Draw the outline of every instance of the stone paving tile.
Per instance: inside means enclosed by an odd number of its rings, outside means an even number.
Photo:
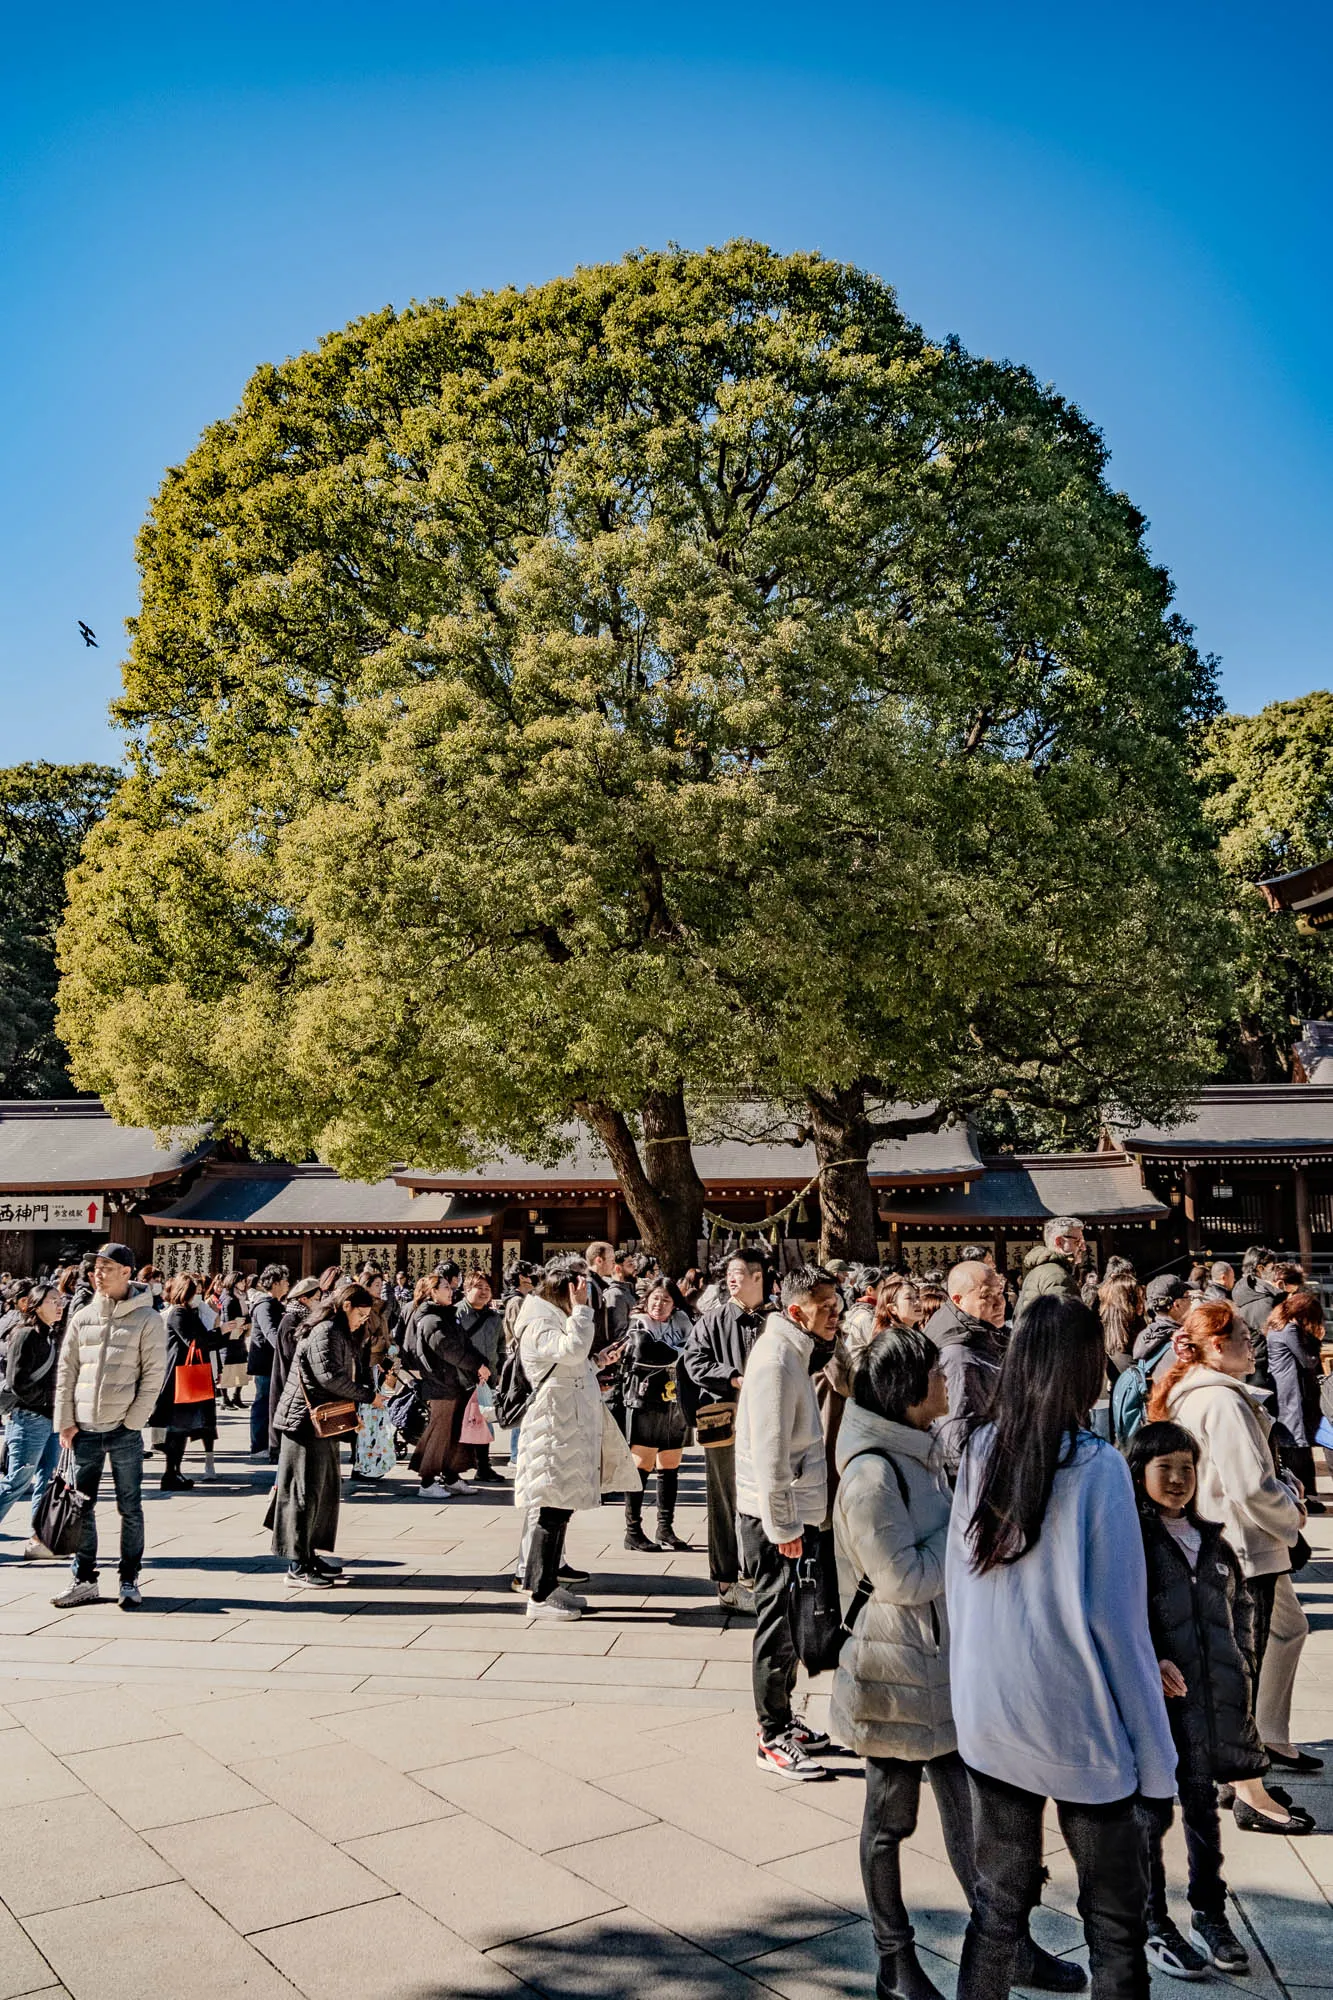
[[[706,1841],[724,1841],[728,1851],[743,1860],[760,1864],[836,1843],[846,1837],[843,1822],[820,1811],[815,1796],[834,1789],[827,1783],[775,1790],[774,1781],[753,1767],[738,1772],[732,1763],[681,1757],[669,1764],[598,1780],[603,1789]]]
[[[0,2000],[16,2000],[21,1996],[52,1993],[54,1978],[51,1968],[21,1927],[0,1905]]]
[[[99,1642],[95,1636],[68,1636],[39,1632],[29,1636],[10,1634],[0,1636],[0,1662],[14,1661],[28,1665],[39,1663],[54,1665],[69,1665],[97,1648]]]
[[[77,1796],[0,1810],[0,1895],[18,1918],[175,1880],[179,1871],[167,1864],[100,1799],[86,1792]]]
[[[528,1624],[521,1615],[504,1622],[497,1616],[485,1623],[465,1626],[451,1617],[429,1626],[409,1647],[413,1654],[452,1649],[490,1650],[496,1654],[511,1650],[525,1650],[593,1657],[608,1654],[616,1642],[618,1631],[604,1627],[600,1619],[588,1619],[565,1625]]]
[[[847,1912],[775,1878],[694,1835],[663,1823],[560,1851],[559,1862],[622,1901],[732,1963],[848,1923]],[[718,1827],[718,1838],[725,1841],[727,1828]]]
[[[260,1758],[237,1766],[238,1772],[260,1791],[330,1841],[342,1842],[361,1836],[414,1826],[448,1815],[454,1810],[447,1802],[349,1743],[332,1753],[316,1749]],[[252,1793],[247,1803],[262,1803]]]
[[[510,1722],[500,1718],[490,1725],[491,1733],[550,1766],[576,1777],[592,1781],[669,1762],[678,1754],[667,1742],[657,1740],[645,1729],[645,1719],[660,1719],[661,1709],[628,1708],[624,1711],[580,1705]]]
[[[67,1767],[131,1826],[140,1830],[263,1804],[263,1798],[237,1776],[185,1737],[177,1735],[151,1741],[80,1753],[69,1757]]]
[[[249,1618],[239,1621],[232,1636],[242,1643],[279,1644],[288,1649],[330,1646],[365,1648],[395,1648],[407,1645],[429,1629],[424,1620],[413,1623],[362,1616],[355,1620],[323,1612],[316,1616],[305,1615],[302,1609],[296,1609],[284,1616]]]
[[[38,1947],[75,2000],[234,2000],[291,2000],[291,1988],[259,1953],[187,1886],[174,1884],[105,1899],[30,1919],[27,1927]]]
[[[172,1733],[151,1708],[119,1690],[96,1689],[84,1693],[25,1702],[20,1711],[21,1724],[57,1755],[153,1739]]]
[[[217,1698],[199,1702],[182,1702],[180,1691],[173,1694],[174,1705],[160,1711],[165,1726],[181,1734],[225,1764],[236,1765],[266,1754],[283,1754],[305,1749],[334,1747],[338,1737],[310,1712],[310,1705],[320,1706],[318,1698],[297,1690],[287,1694],[263,1691],[250,1696]]]
[[[276,1805],[265,1806],[156,1830],[147,1837],[158,1852],[236,1931],[246,1934],[371,1902],[388,1894],[385,1884],[336,1847]]]
[[[121,1639],[102,1645],[90,1659],[100,1669],[130,1667],[192,1667],[210,1673],[228,1669],[268,1672],[282,1664],[288,1654],[301,1647],[301,1639],[294,1634],[286,1644],[277,1646],[241,1645],[219,1640],[212,1643],[163,1639]]]
[[[44,1605],[28,1597],[8,1603],[0,1612],[0,1635],[9,1636],[31,1634],[60,1625],[65,1615],[53,1608],[48,1601]]]
[[[464,1942],[425,1912],[401,1896],[390,1896],[382,1902],[262,1932],[252,1941],[308,2000],[462,2000],[519,1999],[525,1988],[500,1965]]]
[[[769,1951],[746,1962],[745,1969],[754,1979],[790,2000],[863,2000],[870,2000],[875,1991],[877,1956],[869,1924],[858,1922],[818,1937]],[[921,1963],[928,1974],[946,1995],[953,1993],[953,1968],[928,1950],[921,1950]]]
[[[468,1714],[468,1705],[449,1702],[447,1698],[416,1697],[405,1701],[387,1704],[330,1718],[326,1727],[345,1741],[355,1743],[392,1769],[407,1773],[446,1765],[462,1759],[485,1758],[507,1749],[503,1739]]]
[[[539,1856],[468,1815],[460,1814],[427,1827],[405,1830],[347,1843],[348,1852],[463,1938],[482,1950],[594,1916],[618,1906],[623,1898],[603,1892],[576,1873]]]
[[[604,1684],[620,1686],[693,1688],[700,1676],[698,1662],[677,1660],[658,1661],[560,1656],[535,1650],[531,1652],[505,1652],[498,1657],[486,1678],[493,1680],[528,1681],[545,1685],[574,1684],[593,1687]]]
[[[513,1749],[495,1756],[450,1763],[416,1772],[417,1781],[534,1851],[542,1853],[650,1824],[657,1814],[566,1774],[554,1784],[550,1767]]]
[[[859,1864],[859,1838],[844,1831],[843,1836],[826,1845],[766,1863],[765,1871],[799,1888],[803,1888],[863,1919],[868,1913]],[[905,1847],[899,1852],[905,1864],[909,1851]],[[913,1903],[914,1920],[919,1906]]]
[[[76,1775],[24,1730],[6,1731],[0,1759],[0,1808],[69,1797],[83,1792],[85,1788]]]
[[[490,1955],[519,1975],[529,1987],[553,2000],[639,2000],[650,1983],[653,2000],[763,2000],[767,1990],[740,1971],[633,1910],[623,1910],[498,1948]]]
[[[615,1641],[612,1656],[651,1659],[676,1658],[706,1660],[743,1660],[748,1668],[752,1650],[751,1632],[649,1626],[619,1633]]]
[[[498,1648],[478,1652],[442,1651],[429,1654],[397,1653],[387,1649],[360,1649],[354,1646],[313,1645],[303,1647],[284,1661],[278,1671],[283,1680],[290,1674],[323,1671],[366,1676],[398,1673],[441,1680],[468,1680],[480,1678],[499,1655]]]

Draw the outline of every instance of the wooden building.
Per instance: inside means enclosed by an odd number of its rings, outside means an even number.
[[[1182,1119],[1167,1125],[1146,1125],[1104,1139],[1107,1148],[1122,1146],[1142,1167],[1147,1183],[1172,1211],[1171,1235],[1182,1251],[1198,1255],[1236,1257],[1247,1243],[1265,1243],[1311,1270],[1333,1256],[1333,1083],[1308,1083],[1212,1086],[1203,1090]]]

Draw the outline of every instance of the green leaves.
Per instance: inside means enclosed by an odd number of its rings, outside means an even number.
[[[140,542],[144,597],[118,711],[133,739],[137,771],[78,871],[63,951],[62,1021],[81,1077],[127,1117],[159,1123],[209,1118],[259,1144],[369,1174],[402,1157],[428,1167],[496,1142],[548,1151],[576,1107],[676,1137],[686,1103],[857,1086],[971,1106],[1001,1088],[1084,1108],[1109,1088],[1136,1109],[1163,1103],[1196,1078],[1212,1002],[1203,839],[1185,765],[1192,730],[1216,708],[1213,684],[1142,545],[1140,516],[1105,484],[1102,442],[1080,414],[1024,372],[928,342],[877,279],[840,264],[742,242],[704,253],[644,253],[543,285],[373,315],[249,383],[242,403],[165,482]]]

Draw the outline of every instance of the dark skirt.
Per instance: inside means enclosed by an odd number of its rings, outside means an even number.
[[[689,1441],[689,1430],[678,1404],[642,1405],[628,1413],[628,1440],[631,1446],[637,1445],[656,1450],[681,1450]]]
[[[338,1439],[320,1439],[311,1433],[308,1441],[282,1434],[275,1486],[264,1524],[272,1529],[272,1549],[274,1554],[306,1566],[316,1550],[332,1551],[336,1542],[341,1484]]]
[[[409,1460],[409,1469],[418,1474],[423,1484],[433,1483],[441,1478],[452,1480],[475,1461],[474,1449],[462,1445],[459,1439],[468,1397],[428,1398],[429,1415],[427,1425]]]

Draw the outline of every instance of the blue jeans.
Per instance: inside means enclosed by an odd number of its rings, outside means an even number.
[[[59,1457],[59,1443],[50,1419],[22,1408],[15,1408],[6,1422],[7,1469],[0,1481],[0,1519],[31,1490],[34,1509],[49,1485]]]
[[[262,1453],[267,1456],[269,1449],[269,1417],[271,1374],[252,1375],[254,1397],[250,1411],[250,1450],[252,1455]]]
[[[139,1574],[144,1548],[144,1524],[141,1498],[143,1458],[143,1435],[120,1426],[108,1433],[79,1429],[74,1440],[75,1486],[95,1502],[105,1461],[110,1460],[115,1496],[121,1524],[119,1571],[121,1581],[134,1581]],[[96,1506],[87,1508],[82,1538],[72,1566],[77,1581],[95,1581],[97,1570]]]

